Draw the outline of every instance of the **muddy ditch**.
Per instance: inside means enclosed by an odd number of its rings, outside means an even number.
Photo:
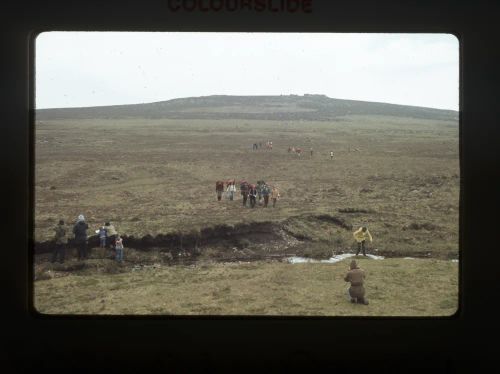
[[[183,255],[176,258],[168,256],[160,256],[156,253],[141,251],[142,256],[125,256],[124,263],[119,263],[109,256],[101,256],[95,252],[89,259],[82,261],[77,261],[74,256],[62,264],[49,262],[49,254],[40,255],[35,264],[33,275],[33,281],[45,280],[73,275],[114,274],[131,272],[152,271],[172,266],[201,267],[216,263],[227,265],[249,264],[253,262],[278,262],[292,264],[315,263],[326,264],[334,264],[350,258],[377,260],[383,260],[387,257],[377,254],[367,253],[366,257],[350,252],[332,254],[329,258],[318,258],[304,257],[294,253],[270,254],[262,254],[252,257],[236,255],[217,258],[213,257],[209,258],[198,256],[192,257]],[[406,257],[402,256],[396,256],[407,261],[415,260],[419,257]],[[458,259],[451,259],[451,262],[458,262]]]
[[[192,253],[198,252],[201,248],[210,246],[225,247],[229,249],[235,248],[244,248],[252,245],[256,245],[285,240],[284,235],[284,231],[281,223],[269,222],[254,222],[252,223],[241,223],[233,226],[225,225],[218,225],[204,228],[199,231],[187,233],[175,232],[153,236],[148,234],[141,237],[137,237],[133,235],[122,234],[123,241],[126,247],[144,251],[159,249],[166,252],[181,252],[186,251]],[[38,242],[34,243],[34,250],[35,254],[39,254],[51,252],[56,244],[52,241]],[[93,248],[99,246],[99,239],[97,235],[88,236],[88,247]],[[74,241],[70,239],[68,245],[70,247],[74,247]]]
[[[307,241],[312,239],[307,233],[293,232],[287,228],[290,223],[296,221],[316,220],[330,223],[351,231],[352,225],[341,218],[324,214],[322,215],[308,215],[292,217],[278,222],[266,221],[262,222],[240,223],[233,225],[216,225],[203,228],[199,231],[185,232],[172,232],[153,236],[149,234],[141,237],[137,237],[133,235],[121,234],[123,240],[127,247],[146,251],[160,248],[164,251],[173,252],[187,251],[193,253],[204,247],[216,246],[231,249],[235,247],[239,249],[251,246],[276,242],[299,241]],[[39,242],[34,243],[34,250],[35,254],[47,253],[53,250],[55,243],[51,241]],[[88,247],[99,247],[99,239],[97,235],[91,235],[88,239]],[[69,247],[74,246],[73,240],[69,239]]]
[[[122,235],[126,250],[128,263],[147,263],[149,258],[156,258],[167,264],[184,263],[191,263],[201,260],[211,260],[220,262],[243,261],[280,260],[291,257],[301,257],[325,260],[333,256],[353,252],[350,243],[346,246],[337,246],[327,241],[314,239],[307,230],[315,225],[327,223],[348,231],[352,230],[352,224],[343,218],[326,214],[314,215],[309,214],[289,218],[278,222],[265,221],[261,222],[241,223],[233,225],[216,225],[187,233],[173,232],[154,236],[150,235],[139,237],[131,235]],[[401,257],[410,256],[420,258],[426,258],[435,257],[431,251],[422,251],[402,252],[395,250],[376,250],[370,254],[378,256],[391,257]],[[34,251],[37,261],[48,261],[48,254],[53,250],[55,245],[54,241],[34,243]],[[93,252],[104,251],[99,248],[99,239],[96,234],[88,237],[88,247],[93,248]],[[74,250],[74,243],[70,240],[68,253]],[[131,257],[132,252],[136,258]]]

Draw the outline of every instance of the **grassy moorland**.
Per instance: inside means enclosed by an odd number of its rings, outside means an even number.
[[[82,212],[95,229],[107,220],[113,221],[120,233],[139,236],[180,231],[188,232],[216,224],[279,220],[308,213],[338,215],[355,226],[367,224],[379,249],[393,248],[408,253],[425,248],[432,252],[453,256],[458,251],[458,205],[459,197],[458,130],[456,124],[427,121],[361,117],[343,119],[336,122],[287,123],[262,121],[152,120],[105,120],[55,121],[37,126],[35,201],[35,240],[40,241],[51,239],[53,227],[61,217],[71,223]],[[253,182],[261,178],[280,187],[282,198],[275,209],[243,209],[240,200],[216,202],[213,182],[220,178],[245,178]],[[323,237],[350,243],[351,233],[332,227],[333,232],[323,231]],[[273,151],[252,151],[251,143],[273,139]],[[300,158],[287,152],[289,144],[313,150],[313,157],[307,152]],[[363,210],[368,213],[340,213],[339,209]],[[334,150],[334,159],[330,160],[329,151]]]
[[[367,225],[375,239],[368,252],[386,255],[430,257],[428,262],[393,259],[369,262],[370,286],[369,297],[375,302],[366,309],[343,304],[344,283],[330,280],[333,269],[343,273],[347,264],[296,264],[255,262],[241,265],[209,264],[205,269],[194,263],[192,268],[175,265],[139,275],[128,270],[113,274],[88,271],[59,278],[37,277],[35,299],[39,310],[48,313],[156,313],[152,305],[158,305],[160,313],[305,314],[438,315],[453,313],[456,307],[457,264],[437,261],[458,258],[459,179],[458,120],[446,111],[344,103],[337,115],[324,98],[309,103],[266,106],[260,101],[246,107],[238,101],[239,108],[223,105],[213,109],[207,101],[203,107],[176,103],[168,116],[162,118],[163,103],[154,104],[149,114],[139,105],[120,114],[102,109],[92,118],[92,110],[44,112],[35,123],[35,242],[41,243],[52,239],[54,225],[62,218],[71,223],[82,212],[93,230],[110,219],[121,233],[138,238],[163,234],[189,235],[219,225],[231,228],[247,225],[233,241],[212,242],[197,248],[197,257],[223,260],[233,253],[249,261],[259,253],[286,253],[325,258],[336,252],[353,251],[352,228]],[[243,208],[239,196],[233,201],[216,202],[214,181],[228,178],[243,179],[253,182],[262,179],[279,187],[282,197],[275,208]],[[65,307],[54,301],[70,289],[75,298]],[[252,150],[252,143],[273,141],[273,150]],[[132,302],[135,292],[152,298],[141,306]],[[35,264],[47,273],[46,257],[36,255]],[[182,285],[163,287],[171,282],[170,273],[184,280]],[[287,151],[289,146],[301,147],[305,151],[300,157]],[[192,301],[178,300],[183,291],[192,296]],[[124,284],[122,291],[110,289],[111,284]],[[256,225],[260,222],[271,227],[270,232]],[[282,285],[275,273],[290,281]],[[132,280],[144,276],[144,286]],[[214,294],[227,295],[227,304]],[[167,249],[175,256],[179,247]],[[89,263],[108,260],[94,257]],[[226,282],[216,280],[223,272]],[[208,274],[211,282],[200,283]],[[247,279],[255,279],[250,288]]]
[[[366,306],[350,303],[346,293],[348,287],[343,278],[347,270],[349,260],[333,264],[314,263],[292,264],[277,262],[217,263],[200,262],[187,266],[164,266],[158,265],[136,269],[117,269],[118,265],[111,260],[89,260],[82,271],[57,271],[58,265],[52,265],[51,278],[35,282],[34,306],[42,314],[87,314],[232,315],[363,316],[449,316],[456,312],[458,305],[458,264],[448,261],[429,259],[394,259],[374,260],[361,258],[357,260],[366,273],[366,294],[370,304]]]

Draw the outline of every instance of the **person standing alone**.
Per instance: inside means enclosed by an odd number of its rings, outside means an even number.
[[[362,249],[362,251],[364,256],[366,256],[365,246],[365,242],[368,238],[372,243],[373,241],[371,234],[365,226],[361,227],[352,234],[357,242],[358,246],[356,254],[356,257]]]

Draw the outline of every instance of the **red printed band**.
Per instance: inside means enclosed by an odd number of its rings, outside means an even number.
[[[232,12],[245,10],[248,11],[263,12],[308,13],[312,13],[312,4],[313,0],[167,0],[169,10],[176,12],[180,11],[193,12],[198,11],[205,12],[214,11],[212,12],[227,11]]]

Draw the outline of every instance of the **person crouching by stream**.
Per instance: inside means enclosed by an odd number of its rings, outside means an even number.
[[[349,268],[348,272],[344,278],[345,282],[350,282],[350,287],[348,291],[351,299],[351,303],[358,303],[368,305],[368,300],[365,299],[365,291],[364,286],[365,272],[360,268],[358,266],[355,260],[352,260]]]
[[[68,241],[67,229],[64,223],[64,220],[60,220],[58,224],[55,228],[55,248],[51,260],[52,264],[56,261],[59,256],[59,261],[62,265],[65,259],[65,252]]]
[[[373,242],[372,236],[371,235],[367,228],[368,227],[361,227],[352,234],[357,242],[358,246],[356,254],[356,257],[362,249],[362,251],[364,256],[366,256],[365,243],[366,239],[369,239],[371,243],[372,242]]]
[[[116,255],[115,259],[120,263],[122,263],[123,259],[123,254],[124,248],[123,243],[123,239],[118,234],[116,235],[115,246]]]

